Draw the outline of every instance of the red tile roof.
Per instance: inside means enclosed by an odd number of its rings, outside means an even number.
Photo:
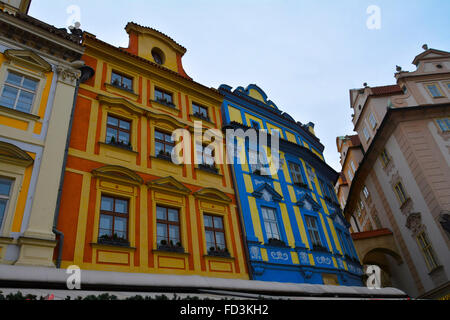
[[[394,94],[402,94],[403,92],[400,86],[398,85],[389,85],[387,86],[371,87],[372,95],[374,96],[378,96]]]
[[[366,232],[352,233],[351,235],[354,241],[355,240],[359,240],[377,237],[387,235],[392,235],[393,233],[388,229],[380,229],[378,230],[370,231]]]

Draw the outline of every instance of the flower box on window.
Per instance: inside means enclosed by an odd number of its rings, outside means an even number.
[[[326,247],[319,245],[313,245],[313,251],[328,253],[329,253],[329,251]]]
[[[120,237],[116,234],[115,234],[111,236],[109,235],[101,235],[103,236],[99,237],[98,242],[100,244],[110,245],[119,246],[129,247],[130,245],[129,241],[126,239]]]
[[[158,250],[163,251],[181,253],[185,253],[185,251],[180,242],[179,242],[175,244],[171,241],[167,242],[166,240],[162,240],[158,246]]]
[[[210,256],[223,257],[231,257],[231,256],[227,248],[219,248],[211,247],[208,252],[209,257]]]
[[[132,147],[131,142],[126,143],[122,141],[116,141],[114,136],[112,136],[110,142],[107,144],[114,146],[122,148],[128,150],[132,150]]]
[[[218,174],[219,170],[214,165],[204,164],[199,164],[199,168],[202,170],[217,174]]]
[[[157,155],[157,158],[162,159],[168,161],[172,161],[171,153],[167,152],[165,152],[161,150]]]
[[[193,115],[194,116],[200,119],[210,122],[210,120],[208,116],[206,116],[202,113],[198,112],[194,112]]]
[[[156,101],[157,102],[164,105],[169,107],[172,108],[176,108],[176,107],[171,101],[167,100],[169,99],[159,98],[157,96]]]
[[[302,182],[297,182],[296,181],[295,186],[305,189],[309,189],[309,186],[306,184]]]
[[[279,239],[271,238],[272,239],[268,239],[268,241],[267,245],[277,247],[287,247],[287,246],[284,241],[283,241]]]

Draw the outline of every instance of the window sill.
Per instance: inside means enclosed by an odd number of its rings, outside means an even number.
[[[195,114],[192,114],[189,116],[195,120],[198,120],[208,122],[210,124],[214,125],[214,124],[209,118],[205,118],[200,116],[196,116]]]
[[[128,97],[128,98],[135,99],[135,100],[139,99],[139,95],[134,92],[133,90],[129,90],[112,84],[106,83],[105,82],[105,86],[106,88],[111,90],[112,91],[116,91],[116,93],[119,93],[124,95]]]
[[[152,250],[152,253],[165,254],[170,254],[182,256],[190,256],[190,253],[186,252],[183,251],[183,252],[169,250],[161,249],[163,248],[159,249]]]
[[[195,167],[196,170],[200,170],[202,172],[208,173],[217,176],[221,176],[223,175],[219,173],[219,169],[217,167],[211,168],[206,167],[199,165]]]
[[[135,251],[136,249],[135,247],[131,247],[130,245],[108,243],[95,242],[97,243],[91,243],[90,245],[94,248],[100,249],[105,248],[110,248],[121,249],[127,251]]]
[[[165,103],[162,101],[154,100],[150,100],[151,103],[157,104],[157,105],[169,110],[173,112],[175,111],[178,112],[179,110],[176,105],[167,103]]]
[[[311,190],[307,184],[294,183],[294,187],[302,189],[309,191]]]
[[[410,199],[412,198],[408,198],[401,204],[400,208],[401,210],[405,209],[412,200]]]
[[[441,265],[440,265],[436,267],[427,274],[431,276],[440,271],[443,270],[444,267]]]
[[[13,109],[0,105],[0,112],[4,112],[18,117],[27,119],[28,120],[32,120],[36,121],[42,118],[39,117],[39,116],[29,113]]]
[[[156,160],[179,167],[183,166],[183,164],[179,164],[173,163],[171,159],[169,158],[155,156],[151,156],[150,157],[152,160]]]
[[[205,256],[204,254],[204,258],[217,259],[217,258],[222,259],[234,261],[235,259],[235,258],[230,256],[214,255],[210,254],[206,254]]]
[[[124,147],[114,144],[110,144],[102,142],[99,142],[99,145],[104,146],[105,146],[119,150],[131,153],[136,155],[140,154],[139,153],[131,149],[126,148],[128,147]]]

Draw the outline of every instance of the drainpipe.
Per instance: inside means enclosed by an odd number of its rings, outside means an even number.
[[[88,66],[83,66],[80,68],[81,74],[80,79],[77,79],[74,95],[73,104],[70,117],[67,137],[62,168],[58,192],[53,225],[52,231],[56,236],[60,236],[57,244],[58,246],[58,252],[56,260],[56,268],[60,269],[61,267],[63,245],[64,243],[64,233],[57,229],[62,194],[62,190],[64,181],[65,171],[67,160],[69,148],[74,115],[78,93],[80,84],[90,79],[95,73],[94,69]]]

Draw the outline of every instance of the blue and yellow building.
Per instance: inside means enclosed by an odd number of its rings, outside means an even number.
[[[238,203],[240,208],[252,280],[357,286],[362,285],[361,278],[362,273],[361,266],[348,230],[348,226],[342,215],[333,186],[339,174],[326,164],[323,155],[324,147],[314,133],[314,124],[303,125],[279,109],[257,85],[250,85],[246,88],[240,87],[234,90],[230,86],[222,85],[218,90],[226,97],[222,106],[224,129],[267,130],[270,138],[276,130],[279,134],[280,165],[279,170],[270,171],[264,164],[250,164],[250,146],[245,136],[235,140],[236,148],[232,169]],[[258,149],[270,160],[270,148],[266,146]]]

